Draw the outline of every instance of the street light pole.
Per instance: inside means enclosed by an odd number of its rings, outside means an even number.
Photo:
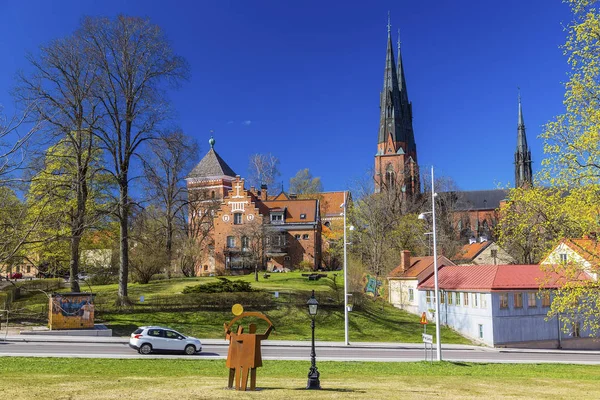
[[[343,248],[344,252],[344,267],[343,265],[344,273],[344,323],[345,341],[345,345],[349,345],[349,331],[348,296],[348,287],[347,264],[347,204],[347,190],[344,193],[344,200],[343,207],[344,218],[343,222],[344,224],[344,231],[343,238],[344,244]]]
[[[321,389],[319,380],[320,374],[316,366],[315,336],[315,318],[318,311],[318,302],[315,297],[313,289],[311,297],[307,303],[308,307],[309,314],[311,318],[311,329],[312,333],[311,350],[311,364],[308,375],[308,381],[306,389],[317,390]]]
[[[432,203],[433,229],[433,246],[434,268],[435,296],[435,311],[436,333],[436,353],[438,361],[442,361],[441,348],[440,319],[440,302],[439,295],[438,272],[437,247],[436,234],[436,224],[435,201],[436,194],[434,187],[434,169],[432,165],[431,170],[431,181]]]

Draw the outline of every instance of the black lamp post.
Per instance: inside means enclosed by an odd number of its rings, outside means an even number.
[[[315,338],[315,319],[318,309],[318,302],[315,297],[313,290],[310,298],[307,303],[309,314],[311,317],[312,343],[311,352],[311,366],[309,370],[308,377],[307,389],[311,389],[315,390],[321,389],[320,384],[319,378],[320,374],[316,366]]]

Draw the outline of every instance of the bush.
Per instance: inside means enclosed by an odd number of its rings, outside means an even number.
[[[231,281],[226,278],[219,277],[217,281],[209,283],[186,287],[183,291],[184,294],[199,293],[222,293],[245,292],[253,292],[254,290],[248,282],[242,281]]]
[[[92,275],[86,282],[93,286],[101,285],[105,285],[118,283],[118,275],[109,273],[95,273],[97,274]]]
[[[312,271],[313,269],[313,265],[310,261],[306,260],[302,260],[298,265],[298,268],[303,271]]]

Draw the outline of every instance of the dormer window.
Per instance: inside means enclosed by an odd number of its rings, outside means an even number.
[[[306,215],[307,214],[304,213],[300,214],[300,219],[306,219]]]
[[[284,212],[282,211],[272,211],[270,215],[271,224],[272,223],[276,224],[280,224],[284,223]]]

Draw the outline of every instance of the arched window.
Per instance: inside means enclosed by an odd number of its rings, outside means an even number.
[[[395,173],[392,164],[388,164],[386,168],[386,184],[388,188],[390,188],[394,187],[395,181]]]

